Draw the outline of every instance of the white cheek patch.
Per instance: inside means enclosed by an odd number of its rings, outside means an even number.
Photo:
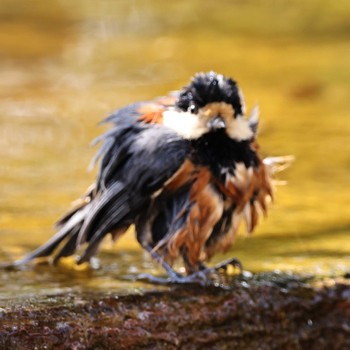
[[[208,131],[206,124],[199,115],[186,112],[178,112],[174,110],[163,111],[163,125],[173,130],[185,138],[190,139],[194,139],[198,138]]]
[[[240,116],[238,116],[238,117],[232,120],[229,124],[227,128],[227,132],[230,137],[238,141],[248,140],[252,138],[254,135],[253,131],[249,125],[249,121]]]
[[[163,112],[163,125],[173,130],[186,139],[196,139],[200,137],[204,134],[210,131],[207,125],[207,123],[209,116],[204,113],[195,114],[188,112],[179,112],[175,110],[168,110]],[[227,127],[226,131],[229,137],[237,141],[249,140],[254,136],[254,132],[249,124],[248,120],[241,116],[233,119],[233,113],[229,113],[229,115],[224,115],[224,119],[226,122]]]

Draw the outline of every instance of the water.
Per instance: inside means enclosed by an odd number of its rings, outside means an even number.
[[[112,110],[133,101],[149,99],[180,87],[197,71],[215,70],[236,78],[244,92],[249,109],[258,101],[261,111],[260,142],[264,155],[294,154],[297,159],[292,167],[279,177],[289,185],[279,187],[268,218],[251,237],[240,236],[230,253],[215,260],[237,255],[249,271],[277,270],[324,275],[343,273],[350,270],[350,189],[350,126],[349,122],[350,54],[350,4],[346,1],[298,1],[281,3],[273,1],[178,1],[171,3],[159,1],[101,1],[97,2],[56,0],[31,2],[3,0],[0,5],[0,232],[1,237],[0,262],[12,261],[46,241],[53,233],[52,223],[69,208],[69,203],[81,195],[94,179],[94,172],[86,173],[87,166],[96,149],[88,146],[91,140],[106,129],[95,125]],[[69,263],[55,270],[44,266],[0,273],[0,294],[4,296],[64,292],[68,290],[116,290],[130,292],[146,286],[126,280],[140,272],[160,272],[139,247],[130,231],[116,246],[106,243],[100,257],[101,269],[77,271]]]

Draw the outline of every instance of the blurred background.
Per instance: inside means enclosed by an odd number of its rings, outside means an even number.
[[[35,1],[0,0],[0,262],[13,261],[47,240],[53,233],[53,224],[85,190],[94,179],[94,172],[88,173],[86,169],[97,148],[89,147],[90,141],[106,129],[95,125],[112,110],[134,101],[150,99],[186,84],[195,72],[213,70],[235,78],[245,93],[248,111],[258,102],[261,112],[260,143],[264,155],[295,155],[296,160],[291,168],[279,175],[279,179],[288,181],[288,185],[278,187],[276,198],[268,217],[251,237],[241,236],[226,257],[237,256],[248,271],[279,271],[332,275],[350,271],[350,101],[350,2],[346,0],[282,0],[220,0],[183,0],[168,2],[159,0]],[[81,272],[71,269],[28,268],[0,274],[0,294],[7,295],[14,293],[29,293],[77,289],[135,288],[115,277],[127,277],[140,272],[159,272],[148,257],[144,255],[131,232],[114,246],[107,241],[101,254],[102,266],[98,271]]]

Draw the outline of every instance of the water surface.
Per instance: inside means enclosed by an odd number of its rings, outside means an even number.
[[[94,179],[94,172],[87,173],[87,166],[96,149],[88,146],[91,140],[106,129],[95,125],[112,110],[133,101],[149,99],[180,87],[197,71],[215,70],[235,78],[243,89],[249,110],[258,102],[261,110],[260,141],[264,155],[295,154],[296,160],[292,167],[279,177],[289,185],[279,187],[268,218],[250,238],[241,233],[231,252],[215,260],[234,255],[244,262],[245,268],[252,271],[277,270],[325,275],[343,273],[350,269],[350,189],[350,106],[349,101],[350,69],[350,4],[346,1],[298,1],[281,3],[273,1],[177,1],[173,3],[158,1],[101,1],[97,2],[56,0],[27,2],[5,0],[0,3],[0,238],[0,262],[11,261],[40,245],[53,234],[53,224]],[[130,231],[117,245],[106,242],[101,257],[101,269],[77,271],[70,266],[54,269],[43,266],[10,272],[2,272],[0,276],[0,295],[5,296],[63,292],[69,290],[118,290],[126,292],[146,286],[122,280],[141,272],[161,272],[141,250]]]

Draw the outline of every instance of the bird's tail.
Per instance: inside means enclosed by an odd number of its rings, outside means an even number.
[[[127,229],[130,225],[129,221],[125,224],[123,220],[130,211],[128,203],[128,197],[125,192],[124,185],[120,182],[114,182],[108,189],[108,191],[97,192],[94,187],[81,199],[74,209],[70,211],[56,223],[57,232],[51,239],[41,246],[21,259],[14,262],[11,266],[17,266],[25,264],[37,258],[53,257],[53,264],[56,264],[60,258],[69,256],[74,254],[84,243],[88,244],[82,255],[78,260],[78,264],[89,260],[96,252],[102,240],[106,234],[110,233],[117,237]]]
[[[25,264],[37,258],[49,257],[55,253],[53,261],[54,265],[62,257],[70,256],[74,253],[78,246],[78,239],[81,228],[91,208],[91,203],[86,203],[86,204],[65,215],[57,224],[58,230],[54,236],[44,244],[32,252],[20,259],[14,262],[12,266],[17,266]]]

